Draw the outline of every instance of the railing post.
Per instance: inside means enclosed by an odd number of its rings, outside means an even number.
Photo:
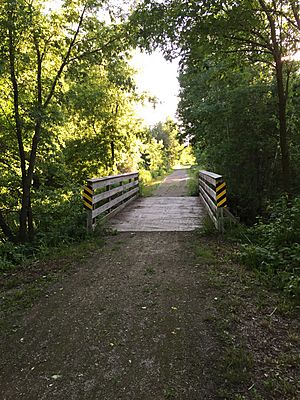
[[[92,186],[89,182],[85,187],[84,185],[83,197],[83,201],[85,209],[86,207],[87,213],[87,225],[86,225],[88,233],[89,232],[91,232],[93,228],[93,208],[94,210],[93,203],[93,199],[94,191]]]
[[[218,208],[218,228],[219,232],[224,233],[224,213],[223,208]]]
[[[93,228],[93,221],[92,214],[92,210],[88,210],[87,213],[87,230],[88,232],[92,232]]]
[[[224,228],[224,208],[227,207],[226,183],[224,181],[222,177],[216,184],[216,197],[218,213],[218,230],[222,233],[224,233],[225,229]]]
[[[224,231],[224,208],[227,207],[226,186],[222,176],[208,171],[199,171],[199,193],[211,219],[212,219],[217,230],[223,233]]]

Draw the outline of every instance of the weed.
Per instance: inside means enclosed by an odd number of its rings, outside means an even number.
[[[153,289],[151,287],[147,286],[143,288],[143,291],[145,294],[149,294],[148,295],[153,293]]]
[[[199,194],[199,174],[200,166],[196,165],[189,168],[188,171],[189,178],[187,182],[188,194],[190,196],[198,196]]]
[[[156,273],[154,268],[152,267],[147,267],[145,273],[145,275],[151,276],[155,274]]]
[[[211,219],[207,214],[203,219],[201,228],[198,231],[201,237],[202,236],[210,237],[211,236],[215,237],[217,234],[216,228]]]
[[[224,356],[223,361],[225,367],[224,376],[230,384],[235,385],[240,384],[245,381],[249,380],[250,374],[250,370],[253,366],[254,363],[252,355],[245,349],[241,347],[239,348],[235,348],[227,348]]]
[[[176,389],[172,387],[167,387],[169,388],[164,389],[164,398],[167,399],[173,399],[177,397],[177,393]]]
[[[195,252],[196,255],[199,262],[209,264],[216,262],[216,259],[211,249],[207,247],[196,247]]]

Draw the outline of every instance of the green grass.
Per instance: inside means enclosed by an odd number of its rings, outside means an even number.
[[[216,263],[217,262],[216,258],[211,249],[212,248],[206,247],[205,247],[202,245],[201,247],[197,247],[195,250],[196,258],[197,256],[197,261],[203,263],[203,264],[207,264]]]
[[[155,269],[152,267],[147,267],[145,273],[145,275],[150,276],[154,275],[155,273]]]
[[[200,232],[194,243],[194,253],[200,266],[198,269],[200,274],[205,270],[201,266],[209,263],[210,267],[204,272],[208,278],[208,291],[213,290],[214,304],[211,312],[204,321],[212,328],[219,345],[215,374],[219,377],[218,399],[231,400],[241,400],[296,399],[299,388],[297,381],[297,371],[300,361],[297,349],[300,339],[297,327],[297,316],[295,307],[283,293],[276,291],[255,272],[237,264],[234,254],[234,245],[224,237],[210,235],[205,237]],[[266,342],[265,346],[260,346],[261,338],[265,338]],[[276,346],[276,354],[271,353]]]
[[[188,194],[190,196],[198,196],[199,194],[199,170],[202,168],[198,165],[194,165],[189,168],[188,171],[189,178],[187,182]]]
[[[164,179],[167,176],[173,172],[173,169],[171,169],[167,171],[159,175],[158,175],[149,182],[145,183],[141,182],[140,185],[140,195],[143,197],[148,197],[152,196],[153,192],[157,189]]]
[[[177,397],[177,393],[176,389],[172,387],[167,387],[169,388],[164,389],[164,398],[167,399],[175,399]]]

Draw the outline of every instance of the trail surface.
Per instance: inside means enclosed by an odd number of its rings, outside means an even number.
[[[205,212],[199,197],[188,196],[187,182],[189,178],[187,169],[178,169],[164,179],[158,188],[153,193],[152,197],[141,197],[132,203],[110,221],[110,226],[120,232],[186,232],[194,230],[201,227]]]
[[[216,346],[213,333],[209,331],[206,320],[210,317],[210,300],[215,294],[209,294],[206,285],[205,274],[199,275],[192,253],[193,233],[144,233],[134,234],[124,233],[111,238],[106,246],[100,250],[75,273],[60,282],[24,316],[16,332],[1,340],[0,385],[3,399],[97,399],[101,400],[130,399],[161,400],[175,395],[182,399],[213,399],[214,385],[211,374],[212,361]]]
[[[153,196],[164,197],[175,197],[188,196],[188,192],[187,183],[189,178],[188,175],[188,169],[184,168],[182,169],[177,169],[175,170],[163,180],[162,184],[153,192]]]

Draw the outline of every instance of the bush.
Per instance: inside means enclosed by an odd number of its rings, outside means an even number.
[[[286,197],[283,197],[269,208],[269,217],[267,221],[260,220],[256,225],[248,230],[248,235],[252,243],[243,245],[240,254],[241,260],[247,265],[252,268],[256,268],[274,278],[280,287],[294,296],[299,296],[300,286],[300,196],[289,203]]]
[[[68,193],[63,193],[63,194],[51,197],[48,196],[42,205],[36,208],[36,213],[38,217],[37,224],[37,230],[35,238],[35,242],[38,247],[53,247],[82,240],[86,235],[86,224],[85,222],[86,214],[84,210],[80,194],[81,190],[79,187]]]
[[[150,171],[142,169],[140,169],[139,172],[139,179],[142,184],[146,184],[150,183],[152,179],[152,175]]]
[[[0,273],[10,271],[17,265],[22,264],[28,260],[43,255],[49,254],[53,248],[83,240],[86,236],[86,214],[83,208],[80,192],[82,188],[74,188],[68,192],[58,191],[53,192],[46,190],[40,193],[39,199],[36,199],[36,205],[32,206],[35,218],[36,231],[33,243],[19,244],[14,244],[8,241],[0,244]]]

